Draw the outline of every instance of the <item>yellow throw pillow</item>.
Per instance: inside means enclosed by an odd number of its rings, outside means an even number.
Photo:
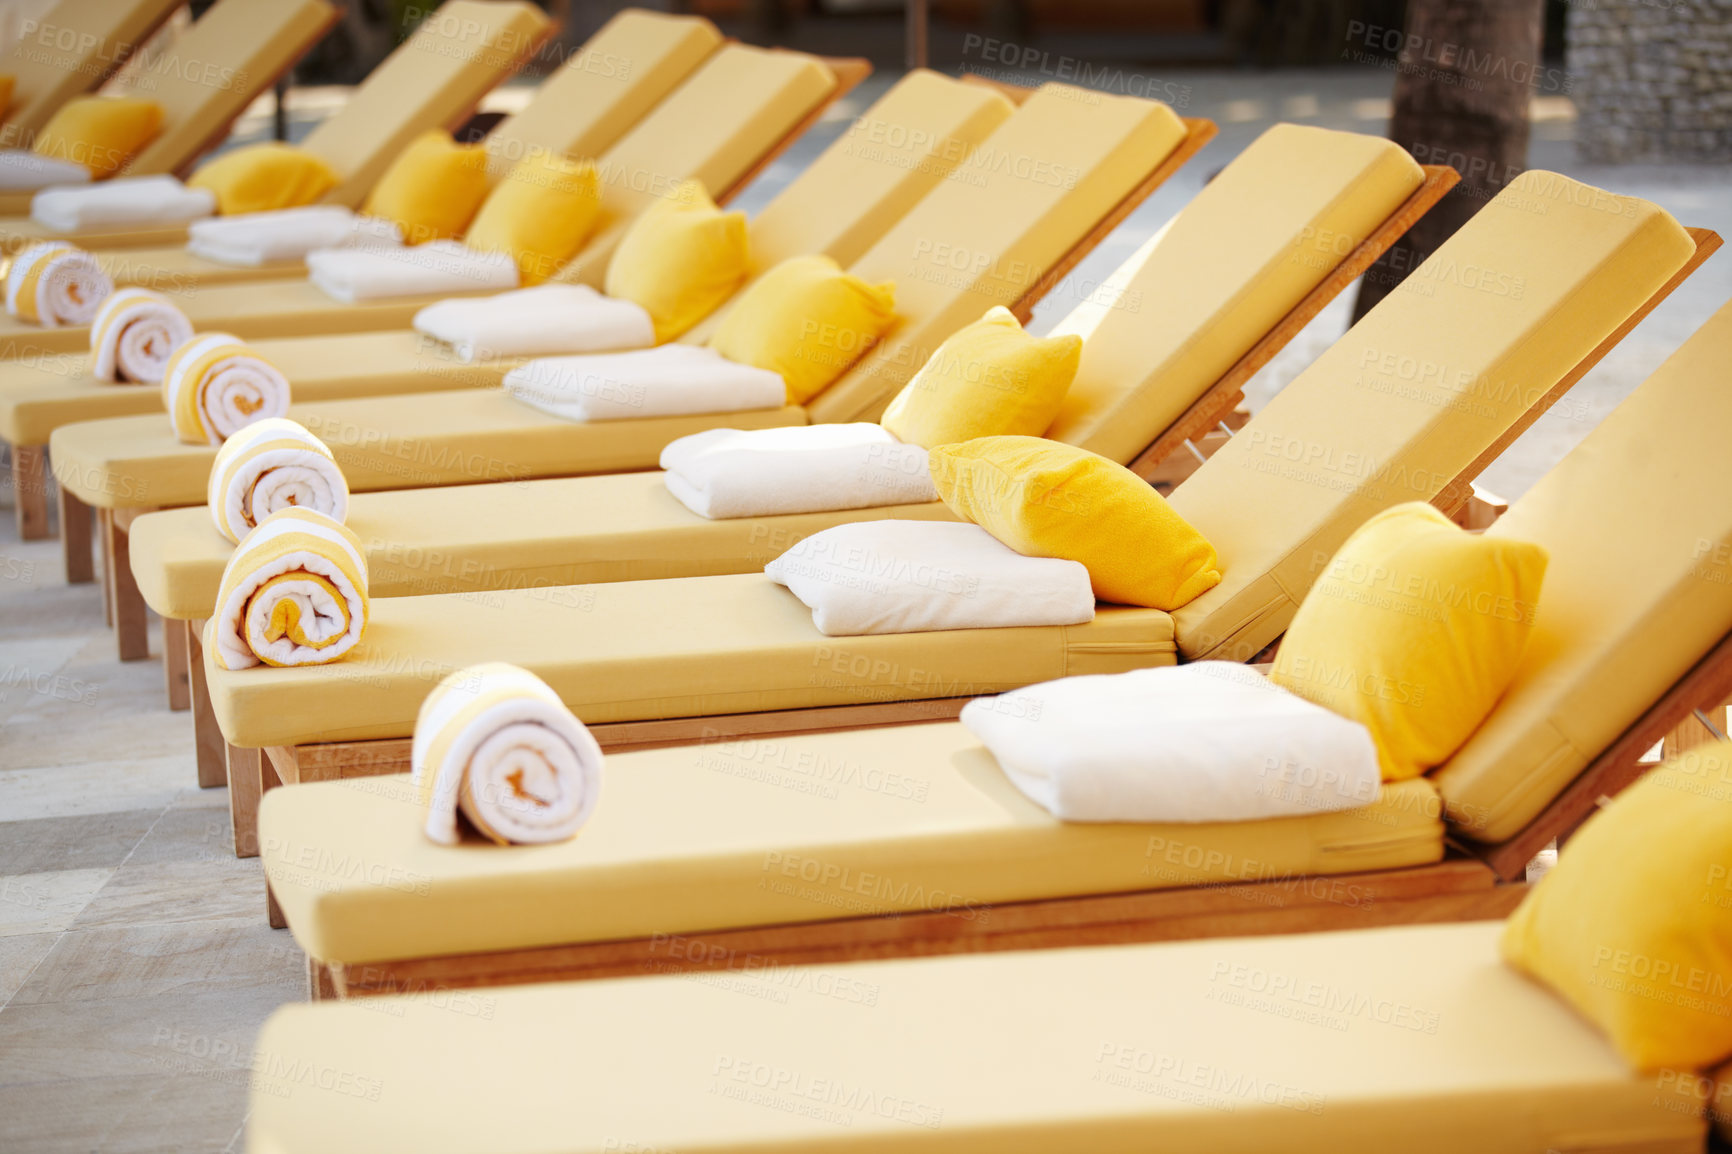
[[[1325,565],[1298,610],[1278,650],[1271,679],[1291,691],[1368,726],[1377,747],[1385,781],[1416,777],[1443,763],[1481,724],[1513,678],[1530,631],[1547,564],[1547,552],[1531,543],[1468,534],[1426,503],[1413,502],[1388,509],[1366,521]]]
[[[154,101],[128,97],[79,97],[61,107],[38,134],[33,151],[41,155],[82,165],[90,170],[94,178],[101,179],[117,173],[160,132],[164,112]]]
[[[1108,458],[1065,444],[1031,436],[992,436],[931,449],[930,474],[942,500],[962,517],[977,524],[1020,554],[1076,560],[1087,568],[1095,594],[1101,600],[1168,610],[1177,609],[1217,584],[1221,577],[1215,548],[1138,475]]]
[[[488,196],[487,153],[483,145],[459,145],[444,131],[432,130],[421,135],[398,155],[365,201],[364,213],[397,222],[408,244],[417,244],[432,240],[461,237]]]
[[[209,190],[216,198],[218,214],[228,215],[296,208],[314,204],[338,183],[338,176],[323,159],[294,146],[274,142],[241,147],[225,153],[200,166],[188,182],[189,187]]]
[[[749,274],[746,218],[742,212],[721,212],[698,181],[685,181],[671,196],[656,201],[629,227],[609,263],[603,288],[609,296],[634,302],[651,315],[658,343],[674,339],[719,307],[739,288]]]
[[[894,321],[894,282],[874,286],[845,272],[827,255],[793,257],[775,266],[747,289],[710,341],[711,348],[730,360],[776,372],[785,380],[788,403],[800,405],[826,388],[883,336]]]
[[[1506,962],[1547,984],[1608,1035],[1619,1052],[1638,1069],[1700,1070],[1732,1056],[1732,743],[1716,743],[1689,750],[1655,769],[1594,816],[1563,847],[1556,865],[1507,920],[1501,950]]]
[[[880,423],[902,441],[931,449],[946,444],[999,435],[1041,436],[1052,423],[1076,374],[1083,344],[1076,334],[1042,339],[1028,335],[1008,308],[994,307],[980,320],[959,330],[943,343],[889,405]]]
[[[600,210],[600,184],[593,163],[573,161],[552,153],[542,153],[520,160],[487,197],[463,239],[466,246],[481,251],[505,252],[515,257],[523,285],[536,285],[548,279],[576,254],[594,229]]]

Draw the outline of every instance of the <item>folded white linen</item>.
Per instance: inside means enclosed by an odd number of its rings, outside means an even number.
[[[313,251],[367,246],[400,246],[404,239],[397,223],[378,217],[360,215],[344,207],[320,205],[197,220],[189,228],[188,252],[224,265],[254,267],[269,263],[303,260]]]
[[[301,424],[286,418],[268,418],[251,424],[228,437],[216,453],[207,487],[207,503],[218,531],[234,543],[242,540],[270,514],[292,507],[314,510],[340,523],[346,520],[349,493],[344,475],[329,448]]]
[[[443,240],[411,247],[378,245],[313,250],[307,256],[310,281],[335,300],[346,303],[402,296],[422,296],[439,293],[498,291],[519,287],[518,265],[508,253],[475,251],[455,241]]]
[[[664,448],[660,460],[668,490],[692,511],[711,519],[832,511],[938,500],[925,448],[903,443],[875,422],[803,426],[747,431],[728,429],[710,430],[678,439]]]
[[[765,572],[812,609],[815,626],[828,637],[962,629],[1081,624],[1094,619],[1095,602],[1086,568],[1076,561],[1023,556],[1001,543],[979,526],[968,523],[879,520],[835,526],[804,539],[767,565]]]
[[[108,294],[91,322],[92,373],[97,379],[113,383],[127,382],[160,383],[173,352],[192,338],[194,329],[189,319],[163,295],[139,287],[125,287]]]
[[[699,413],[748,411],[781,407],[786,401],[786,386],[778,373],[732,362],[707,347],[673,344],[625,353],[539,358],[507,373],[503,384],[513,397],[540,410],[572,421],[601,421]]]
[[[1249,820],[1327,812],[1369,805],[1378,799],[1382,782],[1375,748],[1367,728],[1276,686],[1247,666],[1224,662],[1203,662],[1117,674],[1064,678],[969,702],[960,720],[990,750],[1012,782],[1031,799],[1064,820],[1094,822],[1203,822]]]
[[[63,241],[45,241],[31,244],[15,254],[5,272],[5,310],[15,318],[47,328],[88,324],[93,320],[104,300],[115,290],[111,279],[94,256]]]
[[[46,157],[29,150],[19,149],[0,150],[0,191],[18,192],[33,191],[61,185],[87,184],[91,182],[91,172],[87,167],[69,161]]]
[[[607,352],[648,348],[655,344],[653,321],[647,311],[635,303],[606,296],[587,286],[550,283],[487,297],[443,300],[420,310],[413,319],[414,329],[451,346],[461,361],[470,363],[500,358]]]
[[[31,216],[38,224],[61,233],[105,229],[167,227],[183,224],[213,215],[217,200],[209,190],[189,188],[170,175],[119,178],[80,188],[50,188],[38,193],[32,200]]]
[[[603,753],[593,736],[542,680],[526,670],[504,663],[486,663],[450,673],[425,699],[418,714],[412,744],[412,784],[427,811],[424,829],[430,840],[450,846],[459,842],[456,815],[459,809],[481,833],[500,844],[543,844],[572,838],[592,814],[600,794]]]

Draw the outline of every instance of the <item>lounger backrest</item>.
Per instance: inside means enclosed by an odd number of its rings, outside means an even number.
[[[1391,140],[1284,123],[1266,131],[1203,188],[1187,206],[1137,252],[1115,278],[1060,321],[1055,331],[1086,337],[1079,371],[1049,436],[1128,463],[1165,431],[1423,183],[1423,169]]]
[[[578,158],[597,157],[697,68],[722,42],[721,34],[707,19],[631,9],[616,14],[553,73],[541,81],[528,105],[496,126],[486,139],[490,180],[498,181],[523,156],[550,151]]]
[[[838,78],[825,64],[810,55],[731,44],[719,50],[598,160],[603,189],[602,218],[583,252],[558,273],[557,280],[600,287],[610,255],[631,221],[656,198],[668,195],[684,181],[696,178],[714,196],[721,196],[774,149],[836,90]]]
[[[449,0],[424,19],[411,35],[356,88],[342,108],[315,128],[300,145],[325,160],[343,179],[325,198],[327,203],[357,206],[405,145],[429,128],[457,129],[486,93],[513,74],[536,50],[551,28],[548,18],[528,0]]]
[[[1732,628],[1732,456],[1724,443],[1732,418],[1732,304],[1728,304],[1490,528],[1486,535],[1536,542],[1550,555],[1532,632],[1516,678],[1484,725],[1435,776],[1457,828],[1475,838],[1495,843],[1517,833]]]
[[[161,132],[126,166],[125,175],[150,175],[182,171],[226,134],[229,126],[262,90],[268,88],[302,56],[337,18],[336,10],[327,0],[220,0],[130,81],[129,91],[159,104],[164,112]]]
[[[38,18],[22,22],[20,39],[0,59],[0,72],[14,76],[13,96],[0,131],[0,148],[30,147],[36,132],[70,99],[94,89],[178,8],[182,0],[61,0]]]
[[[813,422],[872,420],[945,338],[997,305],[1014,306],[1173,152],[1187,133],[1182,120],[1165,104],[1050,84],[1042,86],[945,181],[895,224],[850,270],[871,282],[895,281],[899,325],[869,355],[808,405]]]
[[[1531,408],[1685,265],[1696,247],[1689,234],[1662,210],[1645,201],[1613,195],[1543,170],[1520,175],[1268,405],[1173,494],[1173,507],[1213,542],[1222,560],[1223,582],[1173,615],[1182,657],[1247,659],[1278,637],[1319,572],[1351,532],[1376,512],[1406,501],[1432,499],[1454,482]]]

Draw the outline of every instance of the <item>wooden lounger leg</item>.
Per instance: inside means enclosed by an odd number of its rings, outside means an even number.
[[[112,601],[114,626],[116,633],[119,658],[123,661],[141,660],[149,657],[148,630],[148,611],[130,568],[128,536],[126,530],[118,525],[116,517],[111,513],[103,517],[103,528],[106,546],[105,554],[109,570],[107,581]]]
[[[62,484],[58,490],[60,532],[67,584],[91,583],[94,579],[94,566],[92,552],[92,509]]]
[[[187,710],[191,703],[189,655],[190,623],[164,619],[163,626],[164,650],[163,662],[168,703],[171,711]]]
[[[114,601],[112,576],[114,572],[114,563],[109,551],[110,541],[109,523],[112,518],[112,510],[98,508],[96,529],[98,553],[102,572],[101,579],[105,625],[111,629],[114,624]]]
[[[202,652],[201,631],[197,622],[185,623],[187,652],[188,690],[194,725],[198,784],[202,789],[227,785],[227,763],[225,743],[214,717],[206,682]],[[165,627],[173,628],[177,623],[168,622]]]
[[[45,452],[42,446],[13,445],[12,450],[12,474],[17,525],[20,539],[25,540],[43,539],[49,537],[49,523],[47,514]]]
[[[287,929],[287,921],[281,909],[267,880],[266,885],[266,910],[268,924],[274,929]]]
[[[338,1000],[340,996],[330,967],[311,957],[307,957],[309,1000],[316,1002]]]
[[[263,790],[263,750],[255,748],[244,748],[228,745],[226,749],[229,791],[234,850],[238,858],[258,857],[257,817],[258,807]]]

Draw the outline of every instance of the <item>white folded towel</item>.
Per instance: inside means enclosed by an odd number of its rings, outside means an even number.
[[[115,290],[111,279],[93,255],[64,242],[49,241],[30,244],[13,257],[6,273],[4,302],[7,313],[21,320],[48,328],[89,324],[94,319],[103,301]]]
[[[189,188],[171,175],[118,178],[81,188],[50,188],[38,193],[32,200],[31,215],[36,222],[54,231],[71,233],[108,229],[172,227],[210,216],[215,211],[216,198],[209,190]]]
[[[169,359],[162,382],[164,405],[176,435],[183,443],[219,445],[232,435],[254,422],[285,415],[290,403],[290,384],[279,370],[229,333],[204,333],[183,344]]]
[[[832,511],[938,500],[930,475],[927,449],[901,442],[874,422],[803,426],[747,431],[728,429],[710,430],[678,439],[663,449],[660,460],[668,490],[692,511],[711,519]]]
[[[225,216],[196,221],[189,227],[188,252],[221,264],[243,267],[306,259],[312,251],[367,246],[400,246],[404,240],[399,226],[391,220],[357,214],[342,206],[309,206],[282,210]]]
[[[142,288],[125,287],[108,294],[91,323],[92,373],[97,379],[115,383],[123,382],[160,383],[171,355],[194,335],[191,321],[164,296]]]
[[[550,283],[487,297],[446,299],[422,309],[413,320],[414,329],[452,346],[461,361],[470,363],[501,358],[606,352],[647,348],[655,344],[654,325],[649,313],[634,302],[607,297],[588,286]]]
[[[286,508],[265,519],[235,548],[224,570],[207,638],[218,668],[237,671],[258,665],[295,666],[322,664],[337,660],[359,643],[366,626],[369,605],[367,565],[359,538],[347,527],[312,509]]]
[[[446,677],[424,701],[418,715],[412,743],[412,782],[426,811],[425,832],[435,842],[451,846],[459,841],[456,816],[459,808],[481,833],[499,844],[543,844],[572,838],[595,810],[601,786],[602,751],[592,735],[545,683],[524,669],[502,663],[488,663],[460,670]]]
[[[707,347],[670,344],[651,349],[613,354],[542,358],[516,368],[505,376],[505,389],[517,399],[540,410],[572,421],[603,421],[687,414],[733,412],[777,408],[786,404],[786,387],[778,373],[732,362]]]
[[[334,299],[348,304],[373,299],[446,293],[496,291],[519,287],[518,265],[508,253],[475,251],[455,241],[443,240],[411,247],[372,246],[315,250],[307,255],[310,281]]]
[[[61,185],[87,184],[91,182],[91,172],[87,167],[69,161],[46,157],[29,150],[9,149],[0,151],[0,191],[15,192],[33,191]]]
[[[1279,688],[1249,667],[1223,662],[1199,663],[1117,674],[1064,678],[969,702],[960,721],[990,750],[1012,782],[1029,798],[1064,820],[1098,822],[1204,822],[1250,820],[1327,812],[1369,805],[1379,799],[1381,784],[1375,747],[1366,728]]]
[[[228,437],[216,453],[207,488],[207,503],[218,531],[237,544],[261,521],[281,509],[294,507],[314,510],[340,523],[346,520],[349,493],[344,476],[328,447],[301,424],[286,418],[268,418],[252,424]]]
[[[1095,602],[1086,568],[1076,561],[1024,556],[1005,546],[976,524],[879,519],[837,526],[807,537],[766,566],[766,573],[812,609],[815,626],[827,637],[959,629],[1082,624],[1094,618]]]

